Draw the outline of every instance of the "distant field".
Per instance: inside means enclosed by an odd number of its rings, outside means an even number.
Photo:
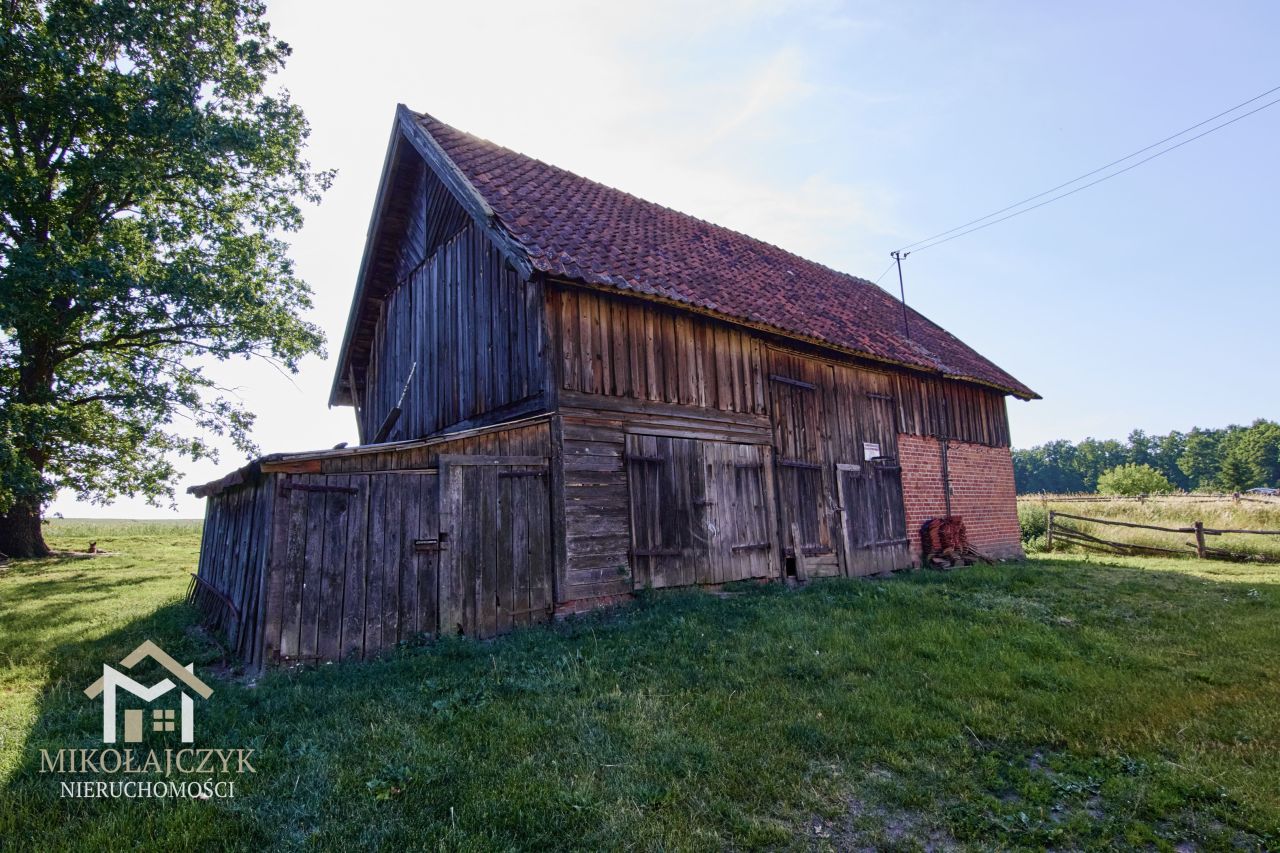
[[[51,547],[69,550],[83,550],[91,540],[99,540],[99,547],[105,548],[108,541],[144,537],[166,536],[172,534],[180,536],[196,535],[197,539],[204,522],[200,519],[158,520],[90,519],[59,519],[49,519],[45,527],[45,537]]]
[[[1019,514],[1022,519],[1025,539],[1029,525],[1042,524],[1049,509],[1073,515],[1169,527],[1187,527],[1199,519],[1207,528],[1226,529],[1280,530],[1280,499],[1247,499],[1236,501],[1229,497],[1174,496],[1119,500],[1115,499],[1081,500],[1082,496],[1029,495],[1019,497]],[[1194,558],[1194,551],[1186,546],[1194,537],[1184,534],[1126,528],[1065,519],[1063,523],[1096,537],[1140,545],[1187,550],[1187,557]],[[1255,554],[1280,559],[1280,535],[1226,534],[1207,538],[1207,546],[1244,554]],[[1274,569],[1280,575],[1280,565]]]
[[[1271,567],[1196,561],[1056,556],[876,581],[833,579],[790,591],[775,583],[722,598],[693,590],[651,594],[625,608],[481,643],[457,639],[405,648],[382,661],[275,671],[253,684],[237,676],[182,602],[198,544],[198,523],[65,522],[49,527],[54,547],[81,550],[94,538],[109,554],[9,562],[0,576],[0,850],[707,849],[1277,849],[1280,845],[1280,579]],[[100,708],[82,693],[102,669],[148,637],[196,668],[215,690],[198,715],[197,744],[253,747],[258,771],[231,801],[66,800],[39,770],[39,748],[100,747]]]

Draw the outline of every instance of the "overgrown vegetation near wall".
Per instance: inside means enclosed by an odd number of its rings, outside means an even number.
[[[1234,492],[1260,486],[1280,485],[1280,423],[1260,418],[1247,427],[1233,425],[1218,429],[1194,428],[1188,433],[1174,431],[1164,435],[1150,435],[1135,429],[1125,441],[1089,439],[1076,443],[1061,439],[1027,449],[1013,450],[1015,480],[1019,494],[1046,492],[1052,494],[1095,492],[1100,477],[1111,469],[1124,464],[1148,465],[1160,473],[1177,489]]]

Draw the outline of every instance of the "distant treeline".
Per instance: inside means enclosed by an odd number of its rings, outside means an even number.
[[[1076,444],[1062,439],[1012,453],[1018,493],[1048,492],[1053,493],[1094,492],[1099,478],[1106,471],[1124,464],[1147,465],[1164,475],[1176,489],[1233,492],[1261,486],[1276,486],[1280,481],[1280,424],[1261,418],[1248,427],[1233,425],[1219,429],[1194,428],[1188,432],[1171,432],[1166,435],[1150,435],[1135,429],[1126,441],[1086,439]]]

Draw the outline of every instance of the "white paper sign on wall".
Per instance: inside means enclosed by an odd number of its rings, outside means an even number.
[[[869,461],[881,455],[880,446],[878,443],[863,442],[864,454],[864,460]]]

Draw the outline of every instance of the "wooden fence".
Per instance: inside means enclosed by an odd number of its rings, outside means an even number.
[[[1280,558],[1264,555],[1233,552],[1224,548],[1208,547],[1206,537],[1234,534],[1280,536],[1280,530],[1222,529],[1205,527],[1202,521],[1197,520],[1187,527],[1169,527],[1089,517],[1049,510],[1046,534],[1046,548],[1052,550],[1056,541],[1089,549],[1126,555],[1187,556],[1192,552],[1200,559],[1249,560],[1264,562],[1280,562]],[[1063,525],[1061,519],[1097,524],[1178,534],[1191,534],[1194,541],[1188,541],[1182,549],[1113,541],[1086,533],[1074,527]]]

